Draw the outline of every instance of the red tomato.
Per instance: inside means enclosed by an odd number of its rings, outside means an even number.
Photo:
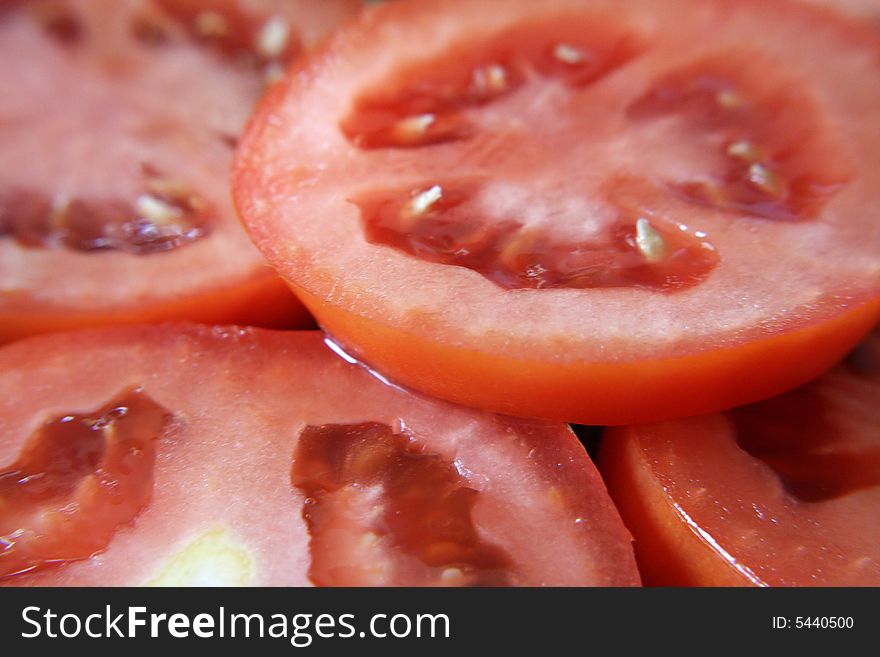
[[[267,266],[241,230],[229,199],[228,172],[237,135],[264,84],[266,67],[276,67],[340,15],[354,13],[356,1],[259,3],[262,13],[251,12],[258,3],[204,0],[174,3],[175,15],[148,0],[33,0],[29,2],[5,2],[0,10],[0,94],[4,98],[0,121],[4,157],[0,172],[0,341],[63,327],[182,318],[287,325],[303,324],[308,315]]]
[[[142,584],[367,585],[631,585],[639,583],[631,542],[588,455],[566,425],[498,416],[411,394],[386,383],[365,368],[336,356],[316,332],[271,332],[257,329],[157,326],[95,330],[33,338],[0,349],[0,577],[6,585],[137,585]]]
[[[262,100],[238,150],[233,196],[256,243],[330,334],[395,380],[448,399],[504,412],[596,424],[624,423],[706,412],[763,398],[807,381],[832,365],[880,319],[880,224],[874,216],[880,182],[880,137],[875,120],[880,101],[880,45],[873,34],[797,3],[711,0],[631,1],[424,0],[373,7],[295,70]]]
[[[848,360],[814,383],[779,397],[721,415],[690,418],[661,424],[612,429],[603,439],[599,460],[610,491],[635,539],[636,554],[646,583],[668,585],[781,585],[880,586],[880,525],[877,521],[880,487],[880,333],[874,333]]]

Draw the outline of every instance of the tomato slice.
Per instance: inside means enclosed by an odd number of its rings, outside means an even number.
[[[263,261],[241,229],[228,196],[228,172],[240,129],[263,87],[265,78],[333,23],[358,9],[354,1],[267,3],[197,0],[186,2],[35,0],[3,3],[0,13],[0,93],[5,99],[0,117],[0,138],[4,145],[4,163],[0,168],[0,341],[63,327],[182,318],[284,325],[304,324],[309,316]]]
[[[603,439],[599,461],[613,497],[634,537],[637,556],[646,583],[669,585],[781,585],[880,586],[880,524],[876,523],[880,489],[880,331],[869,337],[846,361],[820,379],[788,394],[720,415],[703,416],[659,424],[611,429]]]
[[[880,93],[876,34],[801,4],[693,0],[612,2],[427,0],[373,7],[290,74],[262,100],[239,148],[233,182],[235,200],[255,242],[328,332],[391,378],[441,397],[509,413],[595,424],[617,424],[695,414],[761,399],[806,381],[834,365],[880,318],[880,236],[872,212],[880,182],[880,136],[874,128]]]
[[[254,585],[634,585],[639,583],[631,541],[589,456],[566,424],[493,415],[407,392],[329,347],[321,333],[170,325],[110,328],[35,337],[0,349],[0,584],[9,585],[249,584]],[[535,532],[550,538],[534,542]]]

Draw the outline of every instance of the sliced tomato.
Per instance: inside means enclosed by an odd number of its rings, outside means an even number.
[[[664,423],[608,430],[601,447],[600,464],[614,499],[634,537],[637,557],[647,583],[667,585],[771,585],[880,586],[880,525],[877,521],[880,485],[880,333],[874,333],[840,366],[807,386],[775,398],[731,412]]]
[[[9,585],[253,584],[258,585],[631,585],[640,583],[629,537],[590,458],[566,425],[493,415],[406,392],[331,350],[320,333],[169,325],[104,329],[31,338],[0,349],[0,584]]]
[[[351,15],[358,6],[353,1],[265,3],[208,0],[168,3],[145,0],[35,0],[3,3],[0,13],[0,93],[6,99],[0,112],[0,137],[5,147],[0,173],[0,341],[63,327],[182,318],[294,326],[307,321],[307,313],[266,265],[241,229],[229,199],[229,168],[238,133],[269,75],[342,14]]]
[[[754,401],[804,382],[830,367],[880,318],[880,223],[875,218],[880,177],[878,40],[868,31],[794,2],[686,0],[577,1],[427,0],[374,7],[290,74],[260,104],[240,147],[234,177],[234,199],[256,243],[330,334],[395,380],[445,398],[503,412],[595,424],[616,424],[694,414]]]

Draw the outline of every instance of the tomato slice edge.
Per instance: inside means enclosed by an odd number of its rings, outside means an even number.
[[[295,292],[325,330],[358,357],[407,386],[451,401],[513,415],[556,419],[583,424],[616,425],[656,421],[720,410],[770,397],[805,383],[833,366],[880,321],[880,300],[869,302],[823,324],[768,337],[731,348],[711,350],[678,358],[628,362],[596,362],[554,363],[501,357],[488,352],[435,343],[342,309],[323,304],[302,289],[294,286]],[[761,385],[755,385],[756,372],[761,372]],[[645,394],[646,389],[658,391],[654,396]]]

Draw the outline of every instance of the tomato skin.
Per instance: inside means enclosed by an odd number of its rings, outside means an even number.
[[[653,297],[646,295],[589,307],[577,317],[578,299],[571,292],[500,290],[461,268],[415,261],[382,245],[363,243],[354,202],[359,191],[353,183],[350,194],[314,192],[323,185],[335,189],[360,175],[381,189],[377,176],[363,174],[364,169],[387,170],[390,178],[410,180],[399,171],[413,164],[391,149],[356,150],[334,133],[367,83],[338,62],[355,61],[365,47],[381,38],[402,40],[408,29],[427,31],[427,6],[446,19],[438,33],[455,35],[456,22],[447,16],[449,4],[413,3],[368,10],[360,23],[342,32],[271,91],[257,108],[239,150],[234,175],[234,200],[256,244],[286,279],[323,328],[363,359],[396,381],[440,397],[501,412],[593,424],[647,422],[714,411],[765,398],[804,383],[828,369],[880,320],[880,300],[873,274],[846,274],[840,283],[849,289],[841,294],[829,289],[816,301],[788,306],[754,324],[691,337],[684,335],[678,323],[699,324],[716,313],[702,306],[726,298],[726,309],[759,307],[776,286],[778,272],[747,284],[748,289],[728,297],[729,287],[713,300],[694,292],[675,292],[683,300],[678,314],[663,305],[662,320],[672,328],[665,333],[634,337],[617,315],[624,306],[650,325]],[[426,175],[448,175],[456,143],[426,147],[437,159],[426,166]],[[505,151],[499,141],[472,147],[481,174]],[[834,25],[868,55],[879,46],[875,38],[854,26]],[[819,14],[784,1],[773,6],[808,25],[821,22]],[[302,238],[319,205],[327,237]],[[744,280],[758,266],[728,265],[722,256],[722,266],[730,277]],[[457,8],[470,17],[507,10],[487,1],[471,13],[466,2]],[[771,260],[776,257],[770,236],[747,246]],[[306,137],[298,117],[305,112],[322,129]],[[859,119],[851,133],[855,143],[864,139],[865,121]],[[523,3],[508,3],[512,15],[529,14]],[[701,11],[723,15],[722,3],[708,3]],[[876,228],[864,225],[865,239],[876,240]],[[643,74],[634,85],[634,97],[646,82]],[[330,101],[329,88],[349,99]],[[296,209],[284,203],[289,196],[299,199]],[[637,15],[644,5],[634,1],[631,8]],[[828,124],[848,120],[831,114]],[[568,2],[543,7],[570,9]],[[761,302],[748,296],[758,290]],[[548,298],[560,299],[554,310]],[[607,327],[602,317],[613,314]],[[717,272],[704,285],[710,287]]]
[[[332,500],[330,526],[340,523],[359,541],[334,546],[333,534],[310,536],[304,519],[316,501],[290,477],[293,459],[309,457],[299,453],[297,439],[306,427],[378,423],[410,432],[421,449],[443,462],[445,486],[456,477],[476,502],[470,515],[480,541],[499,547],[510,562],[505,579],[515,585],[637,585],[639,581],[629,538],[588,455],[566,425],[496,416],[419,396],[385,384],[364,368],[341,359],[327,347],[318,332],[275,332],[252,328],[173,325],[121,327],[39,336],[0,349],[0,474],[19,461],[22,445],[36,426],[72,414],[89,416],[133,387],[168,417],[165,431],[155,439],[155,461],[149,502],[130,524],[114,527],[109,545],[91,558],[53,565],[0,580],[0,585],[91,585],[192,584],[309,585],[310,549],[325,549],[334,573],[374,564],[352,555],[363,540],[364,526],[384,503],[382,497],[359,498],[359,487],[349,487]],[[522,531],[524,523],[553,537],[553,550]],[[381,557],[394,563],[400,553],[387,535]],[[399,584],[390,574],[376,581],[371,583]],[[375,479],[366,478],[362,489],[374,491]],[[333,583],[355,583],[344,576]]]
[[[635,438],[627,434],[628,429],[621,427],[607,432],[603,437],[600,454],[601,471],[628,528],[636,538],[635,546],[640,570],[646,586],[749,586],[755,583],[731,565],[729,561],[721,559],[711,544],[700,539],[674,508],[646,463]]]
[[[346,345],[358,345],[353,351],[382,372],[393,372],[392,378],[412,388],[460,403],[513,415],[551,419],[567,418],[569,422],[610,426],[662,420],[714,411],[770,397],[812,380],[833,365],[880,320],[880,300],[859,307],[827,323],[756,340],[734,348],[713,350],[675,359],[627,363],[583,363],[573,364],[507,359],[485,351],[475,351],[434,343],[318,301],[299,287],[292,288],[325,330]]]
[[[112,309],[87,311],[77,308],[59,310],[51,308],[10,309],[0,315],[0,345],[37,334],[110,325],[131,325],[145,323],[158,323],[184,318],[199,322],[219,324],[233,322],[271,328],[313,328],[315,322],[301,303],[281,280],[271,276],[261,275],[254,279],[226,289],[208,291],[204,293],[148,306],[118,307]]]
[[[602,440],[599,467],[625,522],[634,535],[637,558],[646,585],[667,586],[876,586],[880,581],[880,568],[877,564],[878,527],[875,521],[878,496],[878,420],[876,412],[880,339],[875,333],[846,361],[816,381],[781,396],[721,414],[686,418],[664,423],[610,428]]]

